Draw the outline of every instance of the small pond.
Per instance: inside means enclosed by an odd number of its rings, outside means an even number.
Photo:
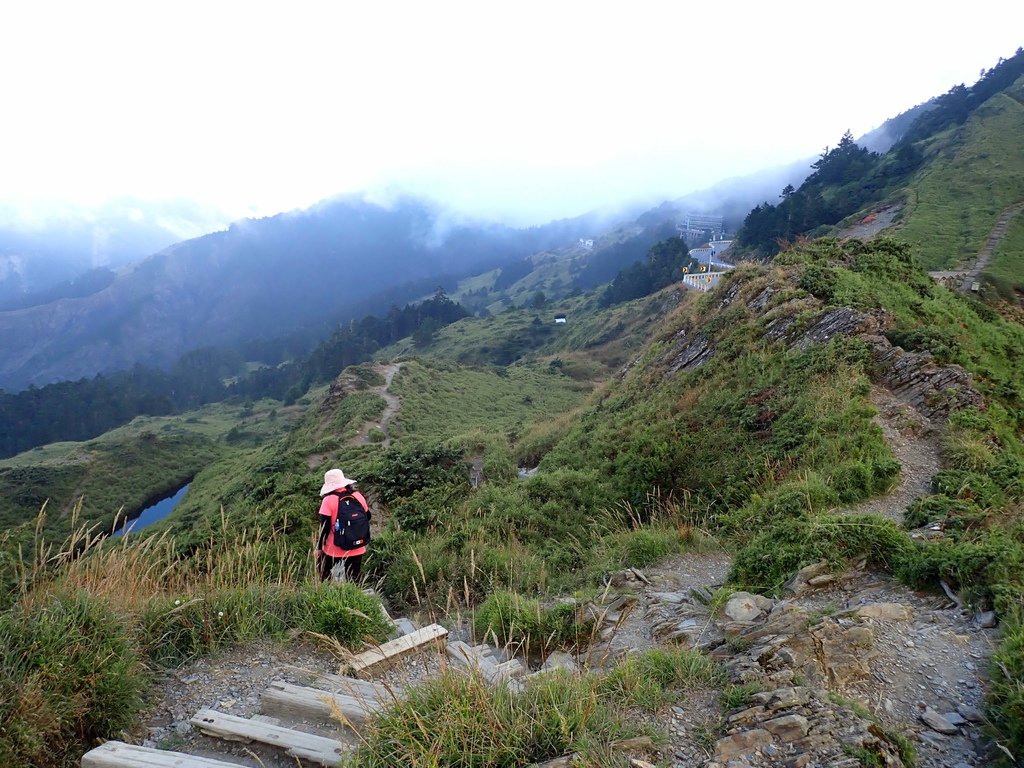
[[[164,518],[175,508],[187,491],[190,484],[186,484],[171,495],[160,500],[142,510],[138,515],[125,521],[111,536],[117,537],[128,532],[136,532]]]

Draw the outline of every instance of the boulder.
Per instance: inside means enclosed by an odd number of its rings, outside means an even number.
[[[764,728],[784,742],[791,742],[802,738],[807,735],[809,728],[809,723],[806,717],[795,714],[791,714],[769,720],[762,724]]]
[[[755,621],[772,608],[774,602],[762,596],[745,592],[738,592],[733,594],[726,604],[724,610],[725,615],[734,621],[741,622],[748,622]]]
[[[764,729],[753,729],[724,737],[716,741],[714,759],[719,762],[726,762],[752,753],[756,750],[772,742],[772,735]]]
[[[908,621],[912,615],[910,607],[904,604],[887,602],[872,602],[858,607],[853,614],[857,617],[863,619],[871,619],[881,621]]]
[[[959,732],[958,728],[942,715],[930,707],[926,707],[920,718],[923,723],[936,732],[946,735],[953,735]]]
[[[990,610],[988,611],[981,611],[976,614],[974,620],[977,625],[982,628],[994,628],[997,624],[997,619],[995,611]]]
[[[821,560],[819,562],[806,566],[798,571],[783,587],[792,594],[798,596],[810,591],[813,587],[810,583],[812,579],[816,579],[829,573],[829,565],[827,561]]]
[[[985,716],[982,710],[968,704],[962,703],[957,705],[957,713],[966,720],[973,723],[979,723],[984,722]]]
[[[549,655],[542,666],[540,671],[544,672],[559,669],[566,669],[572,672],[580,671],[578,665],[573,656],[563,651],[556,650]]]

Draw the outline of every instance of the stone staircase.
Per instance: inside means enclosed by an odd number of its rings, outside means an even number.
[[[224,741],[269,746],[281,752],[288,764],[339,767],[347,753],[356,748],[359,733],[371,716],[404,695],[403,689],[372,680],[374,675],[400,658],[416,653],[433,651],[463,669],[477,672],[490,682],[508,681],[516,686],[528,670],[519,659],[506,659],[503,651],[486,645],[473,645],[448,637],[448,630],[436,623],[420,628],[408,619],[390,620],[395,629],[390,640],[354,656],[342,667],[343,675],[322,674],[308,687],[281,681],[272,682],[261,695],[261,714],[247,718],[201,707],[188,722],[204,734]],[[81,768],[234,768],[264,764],[257,756],[252,762],[238,762],[186,753],[133,745],[119,741],[109,741],[82,756]],[[322,732],[333,732],[337,739],[311,732],[319,726]]]

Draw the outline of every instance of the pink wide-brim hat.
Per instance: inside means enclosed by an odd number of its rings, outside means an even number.
[[[353,484],[355,480],[345,476],[342,470],[338,469],[331,469],[324,474],[324,483],[320,491],[320,495],[323,496],[333,491],[341,489]]]

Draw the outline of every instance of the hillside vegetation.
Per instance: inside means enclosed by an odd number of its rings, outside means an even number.
[[[928,151],[935,156],[908,190],[900,237],[919,245],[922,262],[927,269],[951,268],[976,255],[1004,208],[1024,200],[1024,76],[1005,92],[994,95],[974,112],[964,125],[948,129],[933,139]]]
[[[827,148],[812,166],[813,171],[799,187],[786,186],[776,203],[766,201],[749,212],[737,237],[742,251],[768,257],[803,236],[821,236],[888,206],[898,210],[897,229],[904,240],[917,246],[924,267],[934,270],[952,267],[977,254],[1004,208],[1024,201],[1024,160],[1024,48],[1012,57],[1001,61],[971,87],[957,86],[929,103],[926,109],[912,111],[914,119],[898,141],[881,154],[857,145],[848,131],[835,148]]]
[[[596,600],[625,568],[647,568],[676,553],[725,552],[731,565],[726,585],[706,599],[714,612],[738,589],[778,597],[797,570],[814,564],[837,573],[856,563],[995,617],[1000,631],[989,669],[985,721],[993,760],[1012,766],[1024,753],[1024,335],[1016,313],[949,291],[924,271],[974,253],[1000,211],[1020,200],[1021,81],[1006,78],[1024,59],[1022,51],[970,89],[954,89],[922,111],[890,153],[875,155],[846,138],[822,156],[804,186],[750,212],[745,245],[774,260],[739,265],[709,294],[687,293],[669,281],[680,242],[635,251],[666,222],[650,221],[584,260],[538,257],[506,264],[462,285],[460,296],[494,315],[472,318],[440,293],[432,299],[436,317],[412,306],[341,329],[304,362],[268,369],[250,381],[287,399],[218,406],[172,417],[142,419],[88,442],[41,447],[0,462],[0,573],[7,588],[0,613],[0,764],[71,766],[90,745],[132,726],[152,672],[255,638],[315,632],[349,648],[384,637],[376,599],[351,586],[315,585],[311,549],[320,477],[327,467],[343,467],[372,501],[376,531],[362,571],[394,612],[415,611],[516,646],[535,660],[558,648],[582,650],[595,638],[594,622],[567,600]],[[626,766],[606,745],[609,737],[652,733],[658,709],[692,684],[720,687],[723,716],[701,736],[711,743],[728,732],[731,707],[752,704],[755,688],[726,686],[723,668],[687,647],[638,655],[600,673],[543,678],[516,694],[461,677],[444,677],[383,713],[354,759],[360,765],[391,765],[414,754],[417,764],[516,766],[577,750],[595,765]],[[905,477],[872,403],[879,391],[904,401],[941,449],[927,493],[885,515],[857,513],[861,502],[883,500]],[[108,526],[117,505],[139,506],[153,492],[192,480],[189,492],[173,514],[144,535],[110,541],[73,527],[78,520]],[[803,239],[882,204],[904,204],[899,239]],[[985,272],[995,287],[980,296],[1016,297],[1023,225],[1016,220]],[[648,263],[620,272],[615,291],[575,295],[567,284],[598,284],[648,253]],[[864,766],[879,765],[883,755],[856,748],[847,755]],[[913,750],[895,733],[901,764],[912,765]],[[28,519],[45,503],[47,513],[34,527]],[[736,635],[724,647],[758,642]],[[802,613],[798,633],[814,620]]]
[[[12,657],[6,690],[22,690],[27,679],[52,698],[67,689],[30,671],[48,644],[21,628],[36,627],[35,612],[52,605],[75,606],[66,620],[75,626],[140,557],[152,566],[107,633],[110,652],[130,666],[148,658],[170,664],[225,643],[322,621],[325,597],[307,587],[312,513],[322,467],[340,464],[369,491],[384,523],[364,568],[394,608],[422,606],[451,614],[476,606],[482,615],[507,616],[500,601],[595,593],[608,573],[626,566],[645,567],[674,552],[716,545],[735,552],[731,584],[771,594],[798,568],[825,558],[836,569],[858,556],[920,588],[935,588],[940,576],[978,607],[995,607],[1004,627],[990,699],[993,734],[1013,751],[1023,746],[1022,639],[1024,533],[1018,507],[1024,495],[1024,451],[1019,440],[1024,332],[977,302],[958,297],[929,280],[909,248],[889,239],[868,244],[822,240],[786,251],[770,267],[741,267],[715,292],[683,302],[669,301],[673,292],[591,314],[595,329],[610,321],[606,313],[661,309],[660,317],[621,329],[651,327],[655,338],[605,385],[571,375],[555,361],[480,369],[443,361],[407,360],[392,382],[402,404],[388,448],[379,443],[349,444],[352,428],[381,414],[380,375],[370,364],[346,371],[334,383],[305,397],[305,415],[284,438],[226,453],[202,469],[162,539],[102,546],[57,572],[22,570],[23,597],[4,616]],[[894,342],[971,372],[972,404],[938,391],[928,407],[950,416],[943,432],[945,465],[930,494],[906,511],[908,527],[939,519],[947,534],[935,542],[919,543],[893,522],[876,516],[838,516],[837,510],[882,493],[897,481],[900,469],[873,418],[869,389],[887,379],[876,350]],[[577,641],[581,632],[563,611],[539,612],[538,624],[498,621],[491,628],[543,649]],[[148,640],[161,606],[195,593],[203,594],[198,622],[231,617],[223,634],[196,633],[188,613],[173,612],[177,629]],[[129,690],[116,718],[83,728],[77,719],[94,707],[52,716],[63,727],[92,739],[124,726],[136,706]],[[15,709],[0,714],[20,735],[14,748],[28,754],[39,732]],[[540,461],[540,471],[523,481],[516,468]],[[820,329],[839,321],[849,323],[833,336]],[[244,541],[229,558],[224,543]],[[585,343],[566,353],[585,355]]]

